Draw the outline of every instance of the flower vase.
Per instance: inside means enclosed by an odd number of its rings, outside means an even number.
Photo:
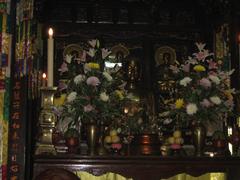
[[[97,145],[97,144],[99,140],[98,133],[99,135],[98,130],[99,132],[97,125],[95,124],[87,124],[86,131],[87,140],[88,150],[88,154],[92,156],[95,155],[96,155],[97,147],[96,149]]]
[[[101,123],[99,133],[99,144],[97,150],[97,154],[100,155],[106,155],[107,153],[107,151],[104,145],[104,131],[105,127],[103,123]]]
[[[206,133],[206,129],[204,125],[199,121],[198,120],[194,126],[193,131],[193,143],[195,147],[195,155],[198,156],[202,156],[203,154],[203,149],[205,145]]]

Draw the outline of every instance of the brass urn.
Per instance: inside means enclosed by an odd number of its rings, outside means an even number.
[[[204,125],[199,121],[198,120],[194,126],[193,131],[193,143],[195,147],[195,155],[198,156],[202,156],[203,154],[203,149],[205,145],[206,133],[206,129]]]
[[[87,142],[88,148],[88,155],[92,156],[97,154],[97,147],[99,139],[99,132],[97,124],[87,124],[86,131]]]

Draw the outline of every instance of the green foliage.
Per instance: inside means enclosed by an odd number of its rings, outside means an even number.
[[[70,128],[65,132],[64,137],[66,138],[75,137],[79,137],[79,133],[77,129],[74,128]]]

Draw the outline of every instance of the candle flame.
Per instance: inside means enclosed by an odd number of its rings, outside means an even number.
[[[43,79],[46,79],[47,75],[46,77],[46,73],[43,73],[42,76]]]
[[[211,152],[210,155],[210,157],[214,157],[214,153]]]
[[[53,36],[53,29],[51,28],[49,28],[48,32],[49,36]]]

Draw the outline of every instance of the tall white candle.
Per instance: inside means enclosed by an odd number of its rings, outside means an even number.
[[[51,28],[49,28],[48,35],[49,33],[48,44],[48,52],[47,50],[48,55],[47,68],[47,78],[48,76],[47,85],[49,87],[53,87],[53,74],[54,68],[53,70],[54,54],[54,44],[53,33],[53,29]]]

